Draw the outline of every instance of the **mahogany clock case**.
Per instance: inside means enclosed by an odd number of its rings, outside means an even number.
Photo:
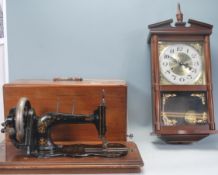
[[[212,25],[208,24],[198,21],[190,19],[188,20],[188,24],[182,21],[177,21],[173,27],[173,21],[174,20],[170,19],[165,21],[149,25],[148,27],[150,31],[148,39],[151,49],[152,88],[153,110],[153,127],[154,133],[167,142],[172,143],[188,143],[199,140],[209,135],[209,134],[216,133],[215,128],[213,105],[212,84],[211,67],[210,44],[210,36],[212,32]],[[201,82],[197,84],[183,84],[163,83],[161,75],[160,65],[159,58],[160,51],[159,50],[159,45],[161,42],[178,43],[184,44],[185,43],[201,43],[203,51],[203,77]],[[163,100],[162,97],[164,93],[167,94],[184,93],[194,93],[195,95],[201,93],[205,95],[206,104],[207,121],[203,124],[187,124],[173,125],[172,123],[167,126],[163,125],[161,104],[163,104]],[[182,106],[175,106],[173,107],[178,109]]]
[[[133,142],[129,142],[126,140],[127,134],[127,121],[126,117],[127,103],[127,84],[123,81],[90,80],[76,81],[42,81],[31,80],[27,81],[17,81],[4,85],[4,104],[5,117],[11,108],[15,107],[20,97],[27,97],[30,101],[33,108],[35,109],[37,116],[39,116],[47,112],[59,112],[79,114],[90,114],[100,103],[102,96],[102,90],[104,90],[107,110],[106,111],[106,122],[107,130],[106,137],[109,142],[118,142],[127,145],[129,152],[126,156],[118,158],[99,158],[94,157],[74,158],[48,158],[42,159],[26,156],[12,145],[10,139],[6,138],[6,143],[1,146],[0,165],[0,171],[6,173],[73,173],[92,173],[96,172],[100,173],[119,172],[139,172],[141,167],[144,165],[137,147]],[[52,138],[55,142],[65,144],[81,143],[92,144],[100,143],[96,129],[93,124],[62,124],[55,126],[52,130]],[[16,169],[16,171],[12,171],[12,169]]]

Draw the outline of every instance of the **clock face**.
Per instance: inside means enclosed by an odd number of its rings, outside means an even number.
[[[160,71],[162,75],[169,83],[170,84],[184,85],[195,84],[199,79],[203,71],[202,60],[201,55],[196,48],[195,49],[192,45],[186,44],[170,43],[172,44],[164,45],[164,47],[160,53],[159,57]]]

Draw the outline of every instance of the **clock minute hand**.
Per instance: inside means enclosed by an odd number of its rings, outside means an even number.
[[[184,64],[184,66],[190,69],[189,70],[193,69],[192,68],[188,63]]]

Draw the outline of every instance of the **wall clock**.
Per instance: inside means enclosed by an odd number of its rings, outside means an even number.
[[[212,32],[212,25],[195,20],[189,19],[187,24],[183,20],[183,16],[178,3],[177,13],[176,15],[177,21],[174,26],[172,19],[149,25],[148,27],[150,31],[148,41],[151,48],[152,84],[153,112],[153,127],[154,133],[164,140],[169,143],[188,143],[199,140],[211,134],[216,133],[215,126],[213,108],[212,86],[211,69],[210,42],[210,36]]]

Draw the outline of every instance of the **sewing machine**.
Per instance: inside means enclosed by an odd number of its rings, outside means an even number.
[[[0,173],[9,174],[36,174],[93,173],[105,173],[120,172],[124,173],[135,172],[139,172],[143,162],[136,144],[134,142],[127,140],[129,134],[127,134],[127,85],[124,81],[114,80],[87,80],[73,81],[54,79],[56,80],[22,80],[9,83],[4,85],[4,104],[5,120],[2,131],[6,133],[6,138],[4,143],[0,143]]]
[[[46,113],[41,116],[37,116],[34,109],[31,105],[30,101],[25,97],[21,97],[16,107],[11,109],[6,119],[2,124],[4,128],[0,131],[3,133],[6,132],[9,136],[14,146],[19,149],[25,150],[26,154],[38,157],[57,157],[61,156],[68,157],[86,157],[90,156],[111,157],[119,157],[127,155],[128,151],[125,145],[117,143],[110,143],[106,140],[105,136],[107,128],[106,125],[106,107],[104,95],[101,100],[100,105],[96,108],[92,114],[84,115],[86,114],[72,114],[56,112],[50,112]],[[94,124],[97,130],[99,138],[102,142],[102,144],[89,145],[85,144],[62,145],[58,145],[53,142],[51,135],[52,128],[53,126],[66,123],[75,124]]]

